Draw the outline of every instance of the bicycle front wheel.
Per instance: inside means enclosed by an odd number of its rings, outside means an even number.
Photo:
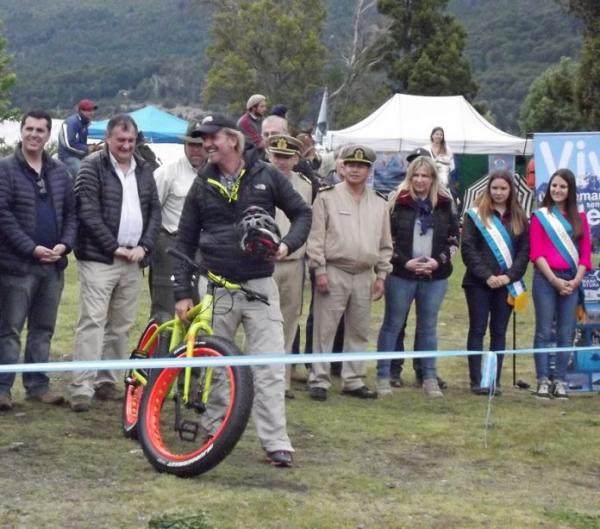
[[[180,477],[190,477],[204,473],[220,463],[232,450],[243,434],[251,412],[253,396],[252,374],[249,367],[232,366],[204,368],[190,368],[190,388],[187,395],[184,390],[185,368],[166,368],[157,372],[144,391],[138,429],[141,446],[149,462],[159,471],[174,474]],[[240,355],[234,344],[223,338],[213,336],[199,338],[194,347],[194,357],[215,357]],[[186,357],[186,346],[180,346],[172,355],[177,358]]]
[[[129,438],[138,439],[137,430],[139,410],[144,390],[144,384],[132,377],[132,371],[128,371],[125,378],[125,392],[123,401],[122,416],[122,430],[125,437]],[[156,339],[146,352],[145,350],[149,341],[155,334],[159,326],[155,319],[151,318],[141,335],[136,348],[131,358],[136,358],[140,356],[139,352],[144,351],[148,358],[152,358],[158,346],[158,339]]]

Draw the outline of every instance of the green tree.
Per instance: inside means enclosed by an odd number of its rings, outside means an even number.
[[[0,36],[0,120],[7,119],[16,116],[16,110],[12,107],[9,95],[10,91],[16,80],[16,75],[13,73],[8,71],[8,67],[11,61],[11,57],[6,50],[7,40]],[[0,29],[2,25],[0,21]]]
[[[347,0],[344,4],[344,12],[337,15],[335,28],[336,34],[331,52],[332,61],[327,72],[327,85],[330,89],[329,96],[329,124],[332,129],[345,127],[363,118],[390,96],[390,90],[385,83],[386,79],[384,73],[374,68],[383,59],[377,48],[379,39],[386,30],[385,24],[381,24],[383,18],[377,12],[377,0]],[[345,22],[340,19],[341,15],[347,17]],[[330,17],[336,17],[336,13],[330,12]],[[349,12],[353,14],[352,21],[349,17]]]
[[[383,59],[378,66],[386,71],[393,91],[430,95],[450,95],[461,94],[471,101],[475,96],[479,87],[471,75],[470,65],[464,56],[466,33],[457,21],[450,15],[444,12],[449,0],[378,0],[378,11],[390,20],[389,29],[380,42],[379,49]]]
[[[600,36],[586,36],[584,39],[581,54],[579,72],[577,78],[575,92],[577,104],[580,111],[585,118],[587,125],[590,130],[600,130],[600,64],[599,60],[600,54]]]
[[[575,88],[578,65],[569,58],[563,57],[559,64],[550,67],[534,80],[520,110],[520,126],[523,134],[534,132],[555,132],[576,131],[585,128],[584,121],[577,107],[575,99]]]
[[[317,103],[315,99],[321,91],[327,51],[321,41],[326,12],[323,0],[228,0],[217,5],[212,22],[212,43],[208,50],[210,68],[205,78],[203,95],[205,103],[224,106],[231,114],[241,114],[245,109],[245,103],[251,93],[261,93],[268,97],[270,103],[284,103],[290,110],[289,117],[293,125],[309,117],[309,112],[314,110]]]
[[[600,64],[598,59],[600,51],[600,3],[596,0],[560,0],[561,4],[570,12],[581,20],[583,24],[583,39],[580,62],[575,91],[577,105],[589,128],[597,131],[600,127]]]

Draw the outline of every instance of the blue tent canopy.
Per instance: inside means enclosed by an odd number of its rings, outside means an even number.
[[[138,130],[142,131],[147,141],[151,143],[183,143],[182,137],[184,136],[187,128],[188,122],[169,113],[152,106],[145,107],[128,113],[135,121],[138,127]],[[104,138],[108,120],[91,122],[88,134],[89,138],[98,139]]]

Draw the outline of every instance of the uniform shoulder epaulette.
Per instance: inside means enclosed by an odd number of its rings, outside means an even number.
[[[296,175],[303,180],[308,183],[312,186],[312,182],[304,173],[297,171],[299,172],[295,172]]]
[[[376,189],[375,194],[386,201],[388,200],[388,195],[380,191],[377,191]]]
[[[334,189],[335,185],[326,185],[319,187],[318,192],[328,191]]]

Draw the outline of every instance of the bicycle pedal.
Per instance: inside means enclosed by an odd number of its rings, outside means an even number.
[[[186,441],[195,442],[197,438],[200,425],[196,422],[186,420],[181,422],[181,423],[177,429],[180,439]]]

